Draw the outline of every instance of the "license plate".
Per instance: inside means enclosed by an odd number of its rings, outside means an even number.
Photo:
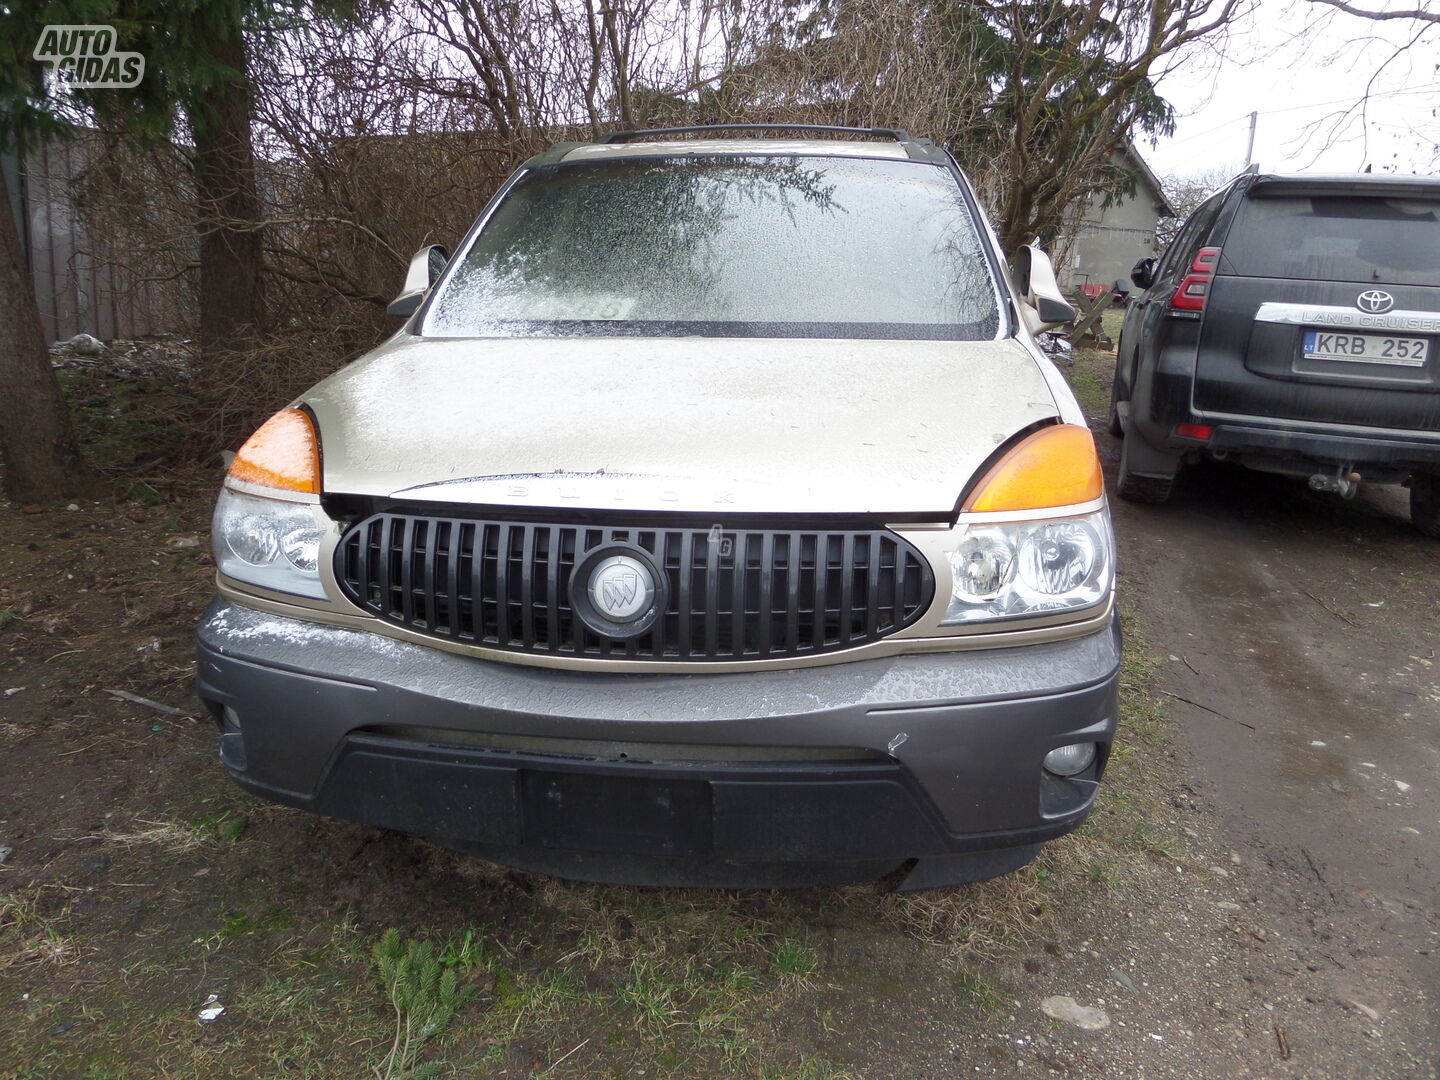
[[[1309,359],[1401,366],[1414,368],[1423,367],[1429,358],[1430,339],[1410,337],[1310,330],[1305,332],[1302,348],[1302,357]]]

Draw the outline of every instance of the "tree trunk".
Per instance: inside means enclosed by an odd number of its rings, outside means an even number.
[[[4,174],[0,170],[0,456],[5,462],[4,491],[17,504],[52,502],[62,498],[94,493],[99,488],[98,479],[85,465],[77,449],[61,387],[51,367],[32,282],[16,224]]]
[[[199,231],[199,336],[202,364],[212,375],[228,355],[249,345],[263,320],[261,211],[251,134],[251,96],[247,72],[247,52],[243,33],[237,25],[227,37],[214,36],[205,45],[217,61],[240,73],[240,77],[207,89],[188,113],[195,141],[195,173]]]

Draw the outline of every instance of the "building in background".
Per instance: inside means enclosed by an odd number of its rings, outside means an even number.
[[[1114,197],[1108,204],[1103,195],[1091,196],[1063,258],[1059,283],[1068,290],[1090,285],[1114,287],[1119,280],[1129,287],[1129,272],[1141,258],[1158,255],[1162,246],[1157,238],[1157,225],[1162,218],[1175,216],[1156,178],[1128,138],[1116,152],[1116,163],[1135,178],[1134,195]]]

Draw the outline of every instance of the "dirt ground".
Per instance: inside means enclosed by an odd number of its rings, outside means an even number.
[[[1121,743],[1097,814],[1081,833],[1050,845],[1038,864],[993,883],[913,898],[864,887],[789,892],[693,893],[580,886],[505,870],[415,840],[266,805],[235,789],[214,759],[214,731],[190,695],[192,626],[211,591],[205,532],[217,472],[148,475],[120,501],[29,514],[0,504],[0,1023],[0,1077],[395,1077],[426,1061],[442,1076],[896,1078],[973,1076],[1423,1078],[1440,1077],[1436,765],[1440,765],[1440,546],[1408,530],[1396,492],[1380,489],[1343,504],[1273,478],[1216,468],[1196,470],[1167,509],[1115,506],[1130,638]],[[373,953],[390,928],[445,976],[405,999]],[[1108,355],[1081,353],[1071,375],[1098,425],[1108,389]],[[1104,1011],[1109,1026],[1088,1032],[1048,1018],[1039,1003],[1056,994]],[[394,1052],[408,1019],[413,1053]],[[1111,470],[1118,444],[1100,434]],[[202,1024],[206,1003],[225,1012]]]

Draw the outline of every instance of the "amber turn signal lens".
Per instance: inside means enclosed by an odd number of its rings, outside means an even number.
[[[272,416],[244,443],[231,463],[228,474],[233,479],[260,486],[317,495],[320,490],[318,442],[314,426],[308,414],[298,409],[286,409]]]
[[[963,507],[968,512],[1016,511],[1070,506],[1090,502],[1100,497],[1103,491],[1103,479],[1093,437],[1088,429],[1074,425],[1063,424],[1043,428],[1023,440],[1004,455],[985,475]]]

